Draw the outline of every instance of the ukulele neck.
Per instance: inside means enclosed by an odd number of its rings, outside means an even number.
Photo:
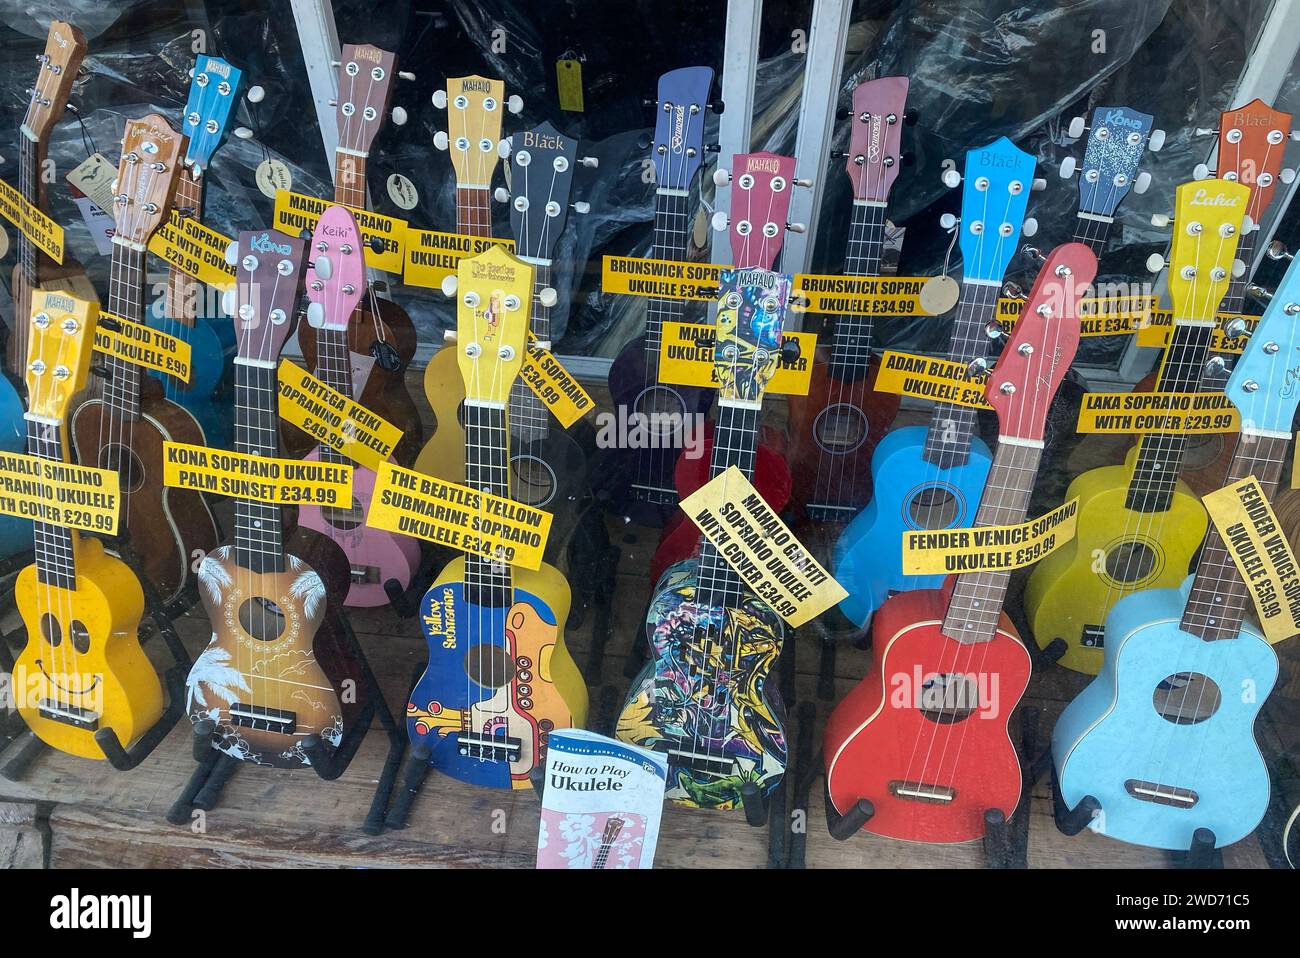
[[[465,449],[465,484],[472,489],[489,493],[504,498],[510,498],[508,428],[506,411],[502,405],[466,400],[464,407],[466,444]],[[510,563],[470,554],[466,554],[463,583],[467,600],[482,606],[508,608],[514,599]]]
[[[36,520],[34,524],[34,550],[38,581],[42,584],[71,591],[76,589],[75,551],[77,542],[77,532],[67,527]],[[62,423],[28,417],[27,422],[27,449],[32,455],[54,462],[65,462],[62,435]]]
[[[109,312],[128,321],[139,323],[144,319],[142,300],[145,278],[145,249],[114,237],[107,307]],[[101,387],[101,397],[121,421],[134,422],[140,418],[140,367],[117,356],[107,355],[102,358],[107,373]]]
[[[166,315],[188,327],[194,326],[198,313],[198,305],[201,288],[198,281],[173,265],[169,270],[165,304]],[[200,167],[187,163],[176,179],[173,207],[180,217],[198,222],[202,219],[204,190],[203,172]]]
[[[235,422],[234,433],[235,451],[259,457],[279,457],[277,363],[265,364],[235,360]],[[248,499],[235,499],[235,548],[237,566],[258,573],[284,572],[285,567],[283,544],[283,518],[281,505]]]
[[[949,358],[957,362],[968,364],[987,355],[990,341],[986,331],[988,323],[994,318],[996,304],[1001,288],[1000,284],[967,280],[963,282],[950,345]],[[968,460],[976,422],[976,410],[971,407],[938,402],[933,410],[931,423],[926,436],[923,457],[929,463],[943,469],[964,465]]]
[[[656,191],[656,204],[654,222],[654,240],[651,256],[656,259],[679,262],[685,260],[691,219],[689,190],[661,188]],[[684,315],[685,300],[653,297],[647,300],[644,347],[646,367],[656,380],[664,322],[680,321]]]
[[[880,276],[887,207],[882,203],[855,199],[853,207],[845,258],[844,275],[859,276]],[[867,373],[873,329],[874,317],[867,315],[844,315],[835,317],[829,368],[833,377],[841,381],[853,381],[861,378]]]
[[[761,404],[720,399],[714,433],[709,475],[712,480],[734,465],[752,482],[755,469],[758,425],[761,412]],[[707,537],[701,536],[698,582],[696,593],[698,603],[732,609],[741,603],[746,590],[739,576]]]
[[[539,397],[520,377],[512,385],[509,404],[509,423],[512,434],[523,442],[537,442],[548,438],[550,425],[548,409]],[[552,260],[527,257],[521,254],[521,258],[534,267],[534,282],[531,308],[530,329],[537,342],[550,350],[551,336],[551,308],[542,303],[540,296],[542,290],[551,287]]]

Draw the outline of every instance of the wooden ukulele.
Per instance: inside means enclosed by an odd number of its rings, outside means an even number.
[[[784,708],[771,676],[786,638],[786,623],[752,593],[711,542],[696,533],[698,554],[672,565],[658,581],[647,613],[645,629],[652,656],[632,685],[617,724],[616,736],[624,741],[668,754],[667,798],[694,807],[729,809],[743,805],[746,785],[769,793],[784,777],[788,744],[783,727]],[[791,277],[764,269],[723,268],[721,275],[721,299],[716,321],[714,367],[719,386],[718,416],[709,474],[717,478],[734,465],[748,478],[756,471],[759,420],[765,389],[777,366]]]
[[[1223,541],[1224,531],[1211,526],[1205,537],[1195,575],[1176,588],[1150,589],[1124,597],[1113,607],[1105,623],[1107,639],[1101,672],[1064,710],[1052,733],[1052,754],[1064,807],[1076,809],[1087,795],[1100,805],[1087,825],[1098,834],[1147,847],[1187,850],[1198,830],[1209,829],[1218,848],[1249,836],[1264,816],[1270,803],[1270,777],[1254,735],[1254,724],[1277,679],[1278,658],[1253,620],[1252,588],[1244,582]],[[1265,496],[1271,499],[1282,475],[1300,394],[1295,390],[1294,359],[1300,347],[1300,265],[1291,264],[1224,387],[1244,424],[1224,485],[1254,476]],[[1248,186],[1234,185],[1237,217],[1246,205]],[[1178,190],[1216,188],[1224,180],[1187,183]],[[1198,206],[1196,216],[1206,218],[1211,209]],[[1204,233],[1215,231],[1207,218]]]
[[[93,396],[79,406],[71,422],[72,439],[79,461],[118,471],[121,478],[122,518],[132,549],[140,556],[143,571],[165,602],[174,599],[189,582],[193,561],[219,544],[218,530],[204,497],[198,492],[166,488],[162,483],[163,443],[168,440],[202,445],[207,444],[201,428],[191,412],[163,398],[160,383],[142,375],[142,367],[115,356],[104,356],[105,373]],[[108,298],[109,311],[122,319],[142,323],[147,246],[149,238],[169,214],[185,141],[161,116],[153,114],[127,122],[118,172],[113,249]]]
[[[349,325],[366,288],[364,251],[355,218],[344,206],[330,206],[322,213],[311,239],[312,262],[306,270],[307,295],[311,302],[306,314],[307,324],[315,331],[317,359],[316,377],[345,396],[352,397],[352,382],[348,343]],[[376,478],[373,471],[358,464],[353,467],[353,504],[347,509],[305,506],[300,511],[299,525],[335,541],[347,556],[351,579],[344,604],[355,607],[375,607],[390,603],[385,584],[395,580],[403,592],[408,588],[419,565],[421,554],[419,544],[409,537],[370,527],[365,523]],[[324,441],[307,458],[332,463],[346,463],[348,457]]]
[[[492,236],[491,181],[505,147],[501,139],[503,111],[518,112],[523,106],[517,95],[506,100],[503,81],[477,76],[448,78],[446,90],[435,93],[434,104],[447,109],[447,131],[435,134],[435,147],[449,152],[456,182],[457,234],[484,238]],[[427,474],[457,480],[464,450],[463,403],[465,393],[455,350],[438,349],[425,368],[423,387],[438,425],[417,458],[415,468]]]
[[[337,572],[322,573],[286,546],[283,507],[257,500],[235,498],[235,544],[216,547],[205,556],[198,571],[200,593],[213,630],[212,640],[195,662],[187,681],[187,710],[193,723],[205,719],[215,722],[214,747],[233,758],[257,764],[289,768],[311,764],[302,740],[313,734],[336,748],[346,727],[346,709],[337,690],[344,676],[326,669],[322,625],[330,619],[327,586],[337,588]],[[276,458],[279,454],[277,367],[281,348],[293,329],[303,269],[303,240],[274,231],[243,231],[238,238],[236,302],[233,312],[238,354],[235,361],[235,452]]]
[[[1122,465],[1095,467],[1072,480],[1065,498],[1080,498],[1079,532],[1074,540],[1050,555],[1031,572],[1025,591],[1025,610],[1035,641],[1043,648],[1060,638],[1066,645],[1060,664],[1093,675],[1102,667],[1108,613],[1123,596],[1151,588],[1174,588],[1182,581],[1204,537],[1207,519],[1201,500],[1178,479],[1189,437],[1181,432],[1147,432]],[[1224,179],[1185,183],[1177,189],[1168,281],[1175,324],[1156,384],[1161,392],[1198,392],[1210,354],[1219,303],[1230,283],[1249,188]]]
[[[735,156],[730,177],[723,171],[715,172],[715,180],[732,179],[732,218],[726,227],[736,271],[770,271],[783,245],[786,229],[796,228],[786,222],[793,187],[803,185],[793,179],[796,159],[763,152]],[[775,512],[780,512],[789,500],[791,489],[790,468],[781,449],[781,438],[766,429],[756,449],[753,473],[756,488]],[[651,582],[657,582],[670,566],[692,555],[700,539],[696,528],[679,509],[665,528],[650,565]],[[679,498],[685,498],[703,485],[711,475],[713,430],[708,428],[699,458],[678,457],[674,477]]]
[[[1031,659],[1003,608],[1010,572],[984,571],[958,575],[942,588],[903,592],[885,601],[873,621],[873,662],[869,673],[830,714],[825,731],[826,784],[830,801],[841,814],[865,799],[875,808],[863,829],[889,838],[926,842],[963,842],[983,837],[986,811],[996,809],[1009,819],[1021,796],[1022,770],[1008,735],[1008,722],[1030,679]],[[975,519],[975,526],[1015,524],[1025,519],[1043,448],[1043,428],[1051,401],[1072,362],[1079,340],[1078,300],[1096,275],[1096,258],[1084,244],[1070,243],[1050,252],[984,391],[1001,424],[998,447]]]
[[[84,538],[77,530],[41,521],[35,523],[35,563],[21,571],[14,586],[16,602],[28,639],[16,662],[14,690],[21,690],[16,708],[37,737],[55,749],[90,759],[106,757],[94,737],[99,729],[111,729],[124,748],[159,721],[165,703],[161,682],[139,643],[138,629],[145,602],[138,578],[122,560],[105,552],[99,539]],[[30,409],[26,416],[29,454],[57,462],[66,462],[66,421],[68,410],[87,384],[98,305],[77,299],[62,290],[35,290],[25,355]]]
[[[608,858],[614,843],[618,838],[625,824],[625,820],[616,816],[610,816],[606,821],[602,834],[601,843],[594,857],[592,866],[592,870],[603,870],[607,868]]]
[[[468,553],[454,559],[440,572],[421,602],[421,616],[429,651],[428,665],[414,687],[406,712],[409,741],[429,748],[431,766],[470,784],[501,788],[530,788],[529,771],[544,766],[548,735],[554,728],[581,727],[587,718],[587,688],[564,643],[563,629],[570,607],[570,587],[560,572],[544,562],[537,571],[514,568],[507,562]],[[510,497],[510,446],[507,404],[527,347],[528,304],[535,288],[532,266],[494,245],[478,256],[460,260],[457,282],[457,338],[452,352],[458,360],[465,388],[465,485],[503,497]]]
[[[373,287],[368,285],[348,327],[348,347],[356,397],[363,405],[404,430],[393,456],[398,463],[411,464],[424,435],[419,412],[405,384],[405,371],[417,348],[417,332],[407,313],[393,301],[379,297]],[[396,73],[396,55],[369,45],[346,44],[342,47],[338,76],[337,123],[340,137],[335,156],[335,202],[362,211],[367,209],[366,161],[372,144],[387,115]],[[316,329],[299,323],[299,344],[308,369],[318,368]]]
[[[192,349],[189,382],[152,370],[149,374],[163,383],[165,398],[189,410],[199,423],[209,444],[228,449],[230,445],[232,425],[227,394],[219,402],[216,392],[226,384],[228,360],[234,352],[234,333],[228,321],[215,321],[202,313],[203,284],[174,266],[170,266],[162,315],[149,311],[147,321],[150,326],[188,343]],[[188,138],[184,164],[177,178],[172,210],[186,219],[202,221],[207,171],[231,124],[242,80],[242,72],[221,58],[198,54],[180,126]]]
[[[1296,172],[1282,167],[1286,145],[1292,137],[1292,114],[1275,110],[1257,98],[1241,108],[1222,112],[1217,135],[1217,177],[1239,184],[1251,190],[1245,211],[1247,217],[1237,243],[1237,258],[1245,269],[1234,269],[1218,311],[1234,317],[1242,312],[1254,265],[1259,222],[1273,201],[1278,181],[1291,182]],[[1192,435],[1187,442],[1181,476],[1184,483],[1198,497],[1218,488],[1236,447],[1234,432]],[[1216,351],[1202,378],[1201,388],[1207,391],[1221,391],[1235,359],[1234,351]],[[1134,391],[1152,391],[1161,366],[1137,383]],[[1240,348],[1245,338],[1224,327],[1225,346]],[[1205,165],[1200,164],[1193,175],[1202,180],[1210,175]]]
[[[868,503],[871,493],[870,456],[897,414],[900,396],[874,391],[877,361],[871,352],[874,317],[867,315],[841,315],[835,318],[829,351],[815,358],[809,393],[788,398],[792,436],[790,458],[794,500],[812,522],[846,522]],[[879,276],[884,239],[887,199],[901,167],[900,144],[908,86],[906,77],[886,77],[861,83],[853,91],[850,140],[846,169],[852,186],[853,206],[843,273],[853,276]]]
[[[618,420],[642,423],[650,440],[639,448],[606,453],[615,459],[610,474],[618,479],[612,485],[612,509],[641,525],[662,526],[673,514],[678,495],[672,479],[678,455],[683,446],[683,417],[702,417],[713,404],[712,390],[660,383],[658,371],[664,321],[682,321],[685,301],[668,298],[647,298],[644,333],[626,344],[611,364],[608,382]],[[663,74],[658,81],[655,129],[650,153],[655,173],[655,211],[651,259],[686,261],[693,214],[692,186],[705,156],[704,131],[715,71],[703,66],[678,69]]]

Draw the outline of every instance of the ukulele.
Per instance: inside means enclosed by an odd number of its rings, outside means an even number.
[[[189,411],[163,398],[159,382],[143,375],[140,366],[115,356],[104,356],[105,375],[93,395],[79,406],[71,421],[72,440],[80,462],[118,471],[121,478],[122,520],[146,576],[166,603],[176,598],[190,580],[192,562],[219,544],[218,528],[203,496],[199,492],[167,488],[162,483],[164,441],[206,445],[202,429]],[[108,297],[109,311],[125,320],[142,323],[147,244],[151,235],[168,216],[185,141],[161,116],[153,114],[127,122],[118,172],[113,248]]]
[[[1290,140],[1292,115],[1272,109],[1257,98],[1241,108],[1222,112],[1218,132],[1217,177],[1246,186],[1251,191],[1245,212],[1247,217],[1237,244],[1237,259],[1244,264],[1244,270],[1234,270],[1218,311],[1233,317],[1242,313],[1255,259],[1259,224],[1273,200],[1279,179],[1289,184],[1296,171],[1282,168],[1286,143]],[[1201,496],[1218,488],[1236,446],[1234,433],[1212,433],[1191,436],[1187,444],[1181,478],[1195,495]],[[1211,364],[1205,369],[1200,388],[1220,392],[1233,364],[1233,351],[1215,352]],[[1156,370],[1135,385],[1135,392],[1155,389]],[[1225,326],[1225,346],[1241,348],[1244,336],[1232,336]],[[1198,179],[1208,178],[1209,170],[1201,163],[1193,175]]]
[[[307,312],[307,323],[315,332],[317,351],[316,377],[343,395],[352,398],[352,379],[348,353],[349,326],[367,287],[363,246],[355,219],[345,206],[330,206],[322,213],[310,242],[313,259],[306,272],[307,295],[311,302]],[[355,607],[372,607],[390,604],[385,584],[395,579],[403,592],[408,588],[422,558],[418,543],[409,537],[370,527],[365,521],[376,479],[373,471],[358,464],[353,467],[353,502],[348,509],[308,505],[301,508],[299,526],[315,531],[336,542],[347,556],[351,580],[344,604]],[[307,459],[338,464],[349,461],[345,455],[326,442],[321,442]]]
[[[942,843],[969,841],[984,836],[986,811],[996,809],[1009,818],[1020,802],[1022,769],[1008,734],[1008,722],[1030,679],[1031,659],[1003,608],[1010,572],[982,571],[959,574],[941,588],[902,592],[886,600],[873,621],[873,662],[869,673],[830,714],[825,728],[826,784],[830,802],[842,814],[864,798],[875,807],[863,830],[895,839]],[[1095,276],[1097,259],[1084,244],[1070,243],[1050,252],[984,392],[1000,423],[998,447],[975,519],[976,527],[1020,523],[1026,515],[1043,448],[1043,429],[1049,407],[1074,357],[1079,339],[1078,301]]]
[[[1044,559],[1031,573],[1025,590],[1025,612],[1036,642],[1044,648],[1059,638],[1065,642],[1062,666],[1095,675],[1102,666],[1108,613],[1123,596],[1151,588],[1177,588],[1203,540],[1208,519],[1201,501],[1178,477],[1189,438],[1182,432],[1150,432],[1130,451],[1125,464],[1093,468],[1072,480],[1065,499],[1080,498],[1077,538]],[[1208,363],[1219,303],[1230,282],[1249,188],[1223,179],[1185,183],[1177,188],[1168,284],[1175,325],[1156,385],[1161,392],[1198,392]]]
[[[446,90],[434,94],[434,105],[447,108],[447,131],[435,134],[434,146],[449,152],[456,182],[457,234],[484,238],[492,236],[491,180],[504,148],[501,134],[503,110],[517,113],[523,106],[517,95],[505,100],[503,81],[476,76],[448,78]],[[465,394],[455,350],[439,349],[426,365],[423,386],[438,426],[416,459],[415,468],[426,474],[459,481],[464,446],[463,405]]]
[[[807,185],[793,180],[796,159],[765,152],[738,155],[733,159],[731,223],[727,226],[731,250],[738,271],[754,270],[770,272],[782,246],[786,229],[802,229],[786,222],[793,186]],[[790,468],[780,448],[780,439],[768,431],[757,446],[754,473],[755,487],[775,512],[780,512],[789,500],[791,489]],[[699,540],[698,530],[679,509],[665,528],[650,564],[650,582],[657,582],[669,567],[693,555]],[[707,428],[699,457],[690,460],[684,454],[677,459],[674,479],[679,498],[685,498],[705,484],[711,475],[713,428]],[[727,173],[720,171],[714,179],[725,180]]]
[[[871,495],[870,456],[897,414],[901,397],[873,389],[878,362],[871,352],[874,317],[867,315],[841,315],[835,318],[829,353],[815,358],[808,395],[788,397],[792,435],[790,460],[795,501],[812,522],[846,522],[868,503]],[[853,91],[850,141],[846,169],[852,186],[853,204],[844,267],[845,276],[879,276],[884,239],[887,201],[901,164],[900,144],[908,85],[906,77],[886,77],[861,83]]]
[[[1100,673],[1064,710],[1053,731],[1051,751],[1065,808],[1074,808],[1088,795],[1101,805],[1088,827],[1111,838],[1153,848],[1188,849],[1198,828],[1212,830],[1217,848],[1247,837],[1263,818],[1270,800],[1269,774],[1253,734],[1254,720],[1278,677],[1278,657],[1251,621],[1251,589],[1242,580],[1217,528],[1209,527],[1196,572],[1178,588],[1145,590],[1122,598],[1106,620],[1107,641]],[[1277,490],[1299,400],[1291,368],[1300,345],[1300,267],[1291,264],[1224,388],[1241,415],[1242,429],[1225,485],[1253,475],[1268,498]],[[1234,183],[1237,217],[1248,201],[1247,186]],[[1213,208],[1197,207],[1196,216],[1205,217]],[[1203,189],[1205,180],[1178,189]],[[1211,237],[1215,228],[1206,220],[1204,234]]]
[[[670,298],[646,299],[645,331],[624,346],[612,363],[607,380],[618,420],[641,425],[648,435],[640,448],[609,452],[615,459],[610,474],[619,478],[612,489],[612,509],[640,525],[661,526],[672,516],[678,493],[672,482],[679,450],[683,448],[684,417],[702,418],[713,403],[712,390],[659,383],[659,362],[664,321],[682,321],[686,302]],[[667,72],[659,78],[651,158],[655,175],[655,211],[651,259],[685,261],[692,223],[691,187],[703,161],[705,116],[715,75],[710,67],[688,67]]]
[[[651,658],[633,683],[617,723],[618,739],[668,754],[667,797],[687,806],[727,809],[743,806],[742,787],[751,784],[769,793],[784,776],[787,754],[781,698],[770,678],[787,636],[784,622],[749,590],[709,540],[697,534],[698,554],[670,567],[658,581],[647,613],[646,632]],[[755,471],[759,419],[765,389],[777,366],[791,278],[768,269],[722,269],[721,298],[717,315],[714,367],[719,386],[719,410],[710,465],[710,476],[718,477],[734,464],[748,479]]]
[[[898,543],[906,530],[958,528],[970,525],[991,464],[991,453],[976,433],[976,409],[943,402],[935,404],[930,425],[893,429],[877,446],[872,455],[873,496],[868,506],[849,523],[833,548],[833,575],[850,594],[839,606],[849,620],[864,628],[875,610],[896,591],[939,588],[944,577],[903,575]],[[995,320],[996,303],[1007,266],[1015,255],[1020,235],[1032,235],[1037,225],[1024,217],[1033,184],[1034,159],[1004,138],[966,153],[961,218],[957,223],[963,263],[963,276],[948,358],[966,364],[972,372],[986,371],[990,337],[998,335]],[[952,169],[944,177],[950,187],[962,181],[962,176]]]
[[[424,435],[417,406],[405,386],[405,371],[417,347],[417,334],[409,315],[396,303],[378,296],[374,284],[369,284],[347,327],[350,370],[355,382],[354,393],[360,403],[403,430],[403,436],[393,453],[397,463],[410,464]],[[389,111],[392,83],[397,75],[395,54],[368,45],[345,44],[341,51],[337,77],[338,92],[337,121],[339,140],[335,155],[335,202],[363,212],[367,209],[366,163],[371,146]],[[299,323],[299,345],[308,370],[319,366],[315,328]],[[404,123],[405,113],[393,112]]]
[[[143,590],[136,576],[122,560],[105,552],[100,540],[82,536],[77,530],[41,521],[34,523],[35,563],[20,571],[14,586],[16,602],[28,639],[16,662],[14,689],[24,689],[16,708],[37,737],[55,749],[86,758],[105,758],[94,737],[99,729],[110,729],[125,748],[156,724],[163,712],[164,695],[158,676],[139,644],[138,629],[144,606]],[[83,391],[88,379],[97,306],[59,290],[34,290],[27,347],[22,352],[28,363],[26,377],[30,408],[26,416],[29,454],[57,462],[66,462],[66,416],[75,398]]]
[[[199,423],[208,442],[226,449],[230,446],[231,418],[227,401],[218,403],[216,393],[226,379],[227,361],[234,351],[234,331],[228,322],[217,322],[200,315],[203,285],[172,264],[170,268],[161,317],[149,310],[148,325],[188,343],[191,348],[190,380],[186,382],[154,370],[148,372],[163,383],[165,398],[189,410]],[[177,179],[172,209],[187,220],[202,221],[206,174],[213,156],[225,138],[238,98],[243,72],[222,59],[200,54],[196,60],[181,126],[189,140],[183,165]]]
[[[235,544],[218,546],[205,555],[198,570],[199,589],[213,632],[210,643],[196,660],[187,679],[187,710],[193,723],[207,718],[216,724],[213,746],[230,757],[256,764],[290,768],[311,764],[302,744],[305,737],[315,735],[336,748],[347,723],[339,692],[342,676],[325,668],[326,624],[331,619],[327,591],[337,588],[337,572],[318,572],[299,550],[286,545],[282,505],[235,497]],[[279,456],[277,367],[282,346],[292,332],[302,275],[303,241],[272,230],[241,232],[237,242],[236,304],[232,313],[237,339],[235,366],[235,451],[258,456]]]
[[[447,563],[421,601],[421,616],[429,651],[428,665],[414,687],[406,712],[409,741],[429,748],[431,766],[470,784],[501,788],[528,788],[530,770],[544,766],[549,732],[556,728],[581,727],[587,716],[587,689],[564,643],[563,629],[570,607],[570,585],[554,567],[544,563],[534,572],[498,560],[468,553]],[[462,259],[457,270],[457,344],[446,350],[457,357],[465,388],[465,485],[510,498],[510,434],[507,410],[509,395],[523,361],[528,325],[526,305],[535,289],[533,267],[495,245],[476,257]]]
[[[607,868],[608,858],[614,843],[618,838],[625,824],[624,820],[616,816],[611,816],[606,821],[602,834],[601,843],[594,857],[592,866],[592,870],[603,870]]]

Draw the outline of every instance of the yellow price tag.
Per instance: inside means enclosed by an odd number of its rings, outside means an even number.
[[[407,222],[400,219],[349,206],[356,219],[363,240],[366,244],[366,267],[399,274],[403,272]],[[280,189],[275,195],[273,227],[291,235],[298,235],[304,230],[313,231],[323,211],[335,202]],[[375,238],[381,243],[381,251],[376,253],[370,245]]]
[[[283,359],[278,370],[278,413],[281,418],[364,467],[374,471],[391,456],[395,447],[402,437],[402,430],[347,396],[324,383],[291,361]]]
[[[190,382],[192,349],[189,343],[163,332],[102,310],[94,334],[94,350],[115,357],[126,362],[163,373],[185,383]],[[111,331],[102,322],[107,318],[119,327]]]
[[[721,265],[605,255],[602,262],[602,289],[604,293],[703,301],[711,301],[717,297]]]
[[[515,245],[513,240],[418,229],[408,226],[404,245],[405,253],[403,284],[427,288],[438,288],[447,276],[455,275],[461,259],[476,256],[492,246],[500,246],[513,252]]]
[[[222,289],[233,287],[235,280],[235,269],[225,261],[226,251],[232,241],[229,237],[204,225],[193,217],[183,217],[174,210],[167,221],[151,237],[148,246],[149,250],[183,273],[215,288]]]
[[[902,567],[905,575],[943,575],[990,571],[1009,571],[1032,565],[1075,538],[1079,500],[1077,496],[1043,516],[1017,524],[941,530],[908,530],[904,532],[902,546]]]
[[[119,476],[117,471],[57,462],[23,453],[0,452],[0,513],[85,531],[110,535],[116,535],[120,508]]]
[[[1208,434],[1240,431],[1240,417],[1238,411],[1223,393],[1134,392],[1123,393],[1086,393],[1083,397],[1076,427],[1078,433],[1124,434],[1176,433],[1191,434]]]
[[[57,263],[62,265],[64,254],[64,232],[62,227],[25,199],[20,191],[5,181],[0,180],[0,214],[18,229],[42,251]]]
[[[165,486],[275,504],[304,505],[339,508],[352,508],[352,465],[257,456],[189,444],[166,441],[164,445],[164,467],[163,482]]]
[[[882,358],[875,383],[876,391],[981,409],[991,409],[984,396],[987,373],[972,375],[967,365],[959,362],[887,350]]]
[[[715,334],[714,326],[708,324],[665,321],[662,328],[660,348],[659,378],[662,383],[718,389],[712,339]],[[786,332],[782,339],[798,341],[799,354],[783,355],[765,391],[772,394],[807,395],[811,382],[813,359],[816,346],[816,334],[804,332]]]
[[[569,428],[595,407],[594,400],[549,350],[536,346],[536,337],[529,331],[529,351],[518,375],[528,387],[546,406],[565,430]]]

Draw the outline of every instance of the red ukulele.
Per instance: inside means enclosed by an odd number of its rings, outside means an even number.
[[[874,318],[868,315],[842,315],[835,318],[828,355],[816,356],[808,395],[788,397],[792,435],[790,462],[796,505],[814,522],[846,522],[866,505],[872,493],[871,455],[897,414],[900,396],[874,391],[877,361],[870,353]],[[887,200],[901,164],[900,143],[908,85],[906,77],[886,77],[861,83],[853,92],[850,143],[846,168],[853,189],[853,206],[843,273],[853,276],[879,276],[885,229]]]
[[[771,270],[783,244],[786,229],[803,229],[787,222],[792,187],[804,184],[793,181],[796,159],[765,152],[735,155],[732,174],[717,170],[714,179],[721,185],[729,180],[732,188],[732,215],[727,227],[733,260],[739,269]],[[764,441],[758,446],[753,467],[756,488],[775,512],[783,509],[789,500],[792,482],[784,451],[779,449],[780,435],[765,429]],[[679,509],[668,523],[651,562],[650,580],[655,583],[669,566],[692,556],[699,542],[699,531]],[[699,458],[678,457],[674,478],[680,501],[708,482],[713,436],[711,422]]]
[[[1022,774],[1007,724],[1028,683],[1032,666],[1029,654],[1002,608],[1010,572],[989,571],[961,574],[941,588],[899,593],[886,601],[873,620],[873,665],[868,675],[831,713],[825,731],[826,783],[830,801],[842,815],[864,799],[873,809],[863,829],[891,838],[929,842],[963,842],[984,836],[986,811],[996,809],[1009,818],[1019,802]],[[1069,243],[1050,253],[986,387],[986,397],[999,416],[1000,432],[998,447],[975,521],[976,526],[1015,524],[1024,520],[1042,452],[1043,427],[1050,403],[1073,359],[1079,340],[1078,300],[1096,274],[1096,256],[1082,243]]]

